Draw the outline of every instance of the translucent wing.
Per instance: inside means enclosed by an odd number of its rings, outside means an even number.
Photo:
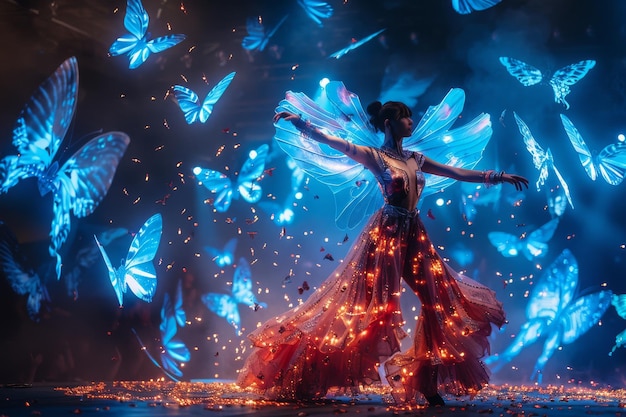
[[[187,37],[182,34],[173,34],[149,40],[147,30],[149,23],[149,17],[140,0],[127,0],[127,8],[124,20],[124,25],[129,33],[123,35],[114,42],[109,49],[110,56],[115,56],[123,54],[127,55],[129,59],[129,69],[135,69],[146,61],[150,54],[163,51],[179,43]]]
[[[490,242],[497,250],[500,253],[505,257],[514,257],[518,255],[520,251],[519,237],[515,236],[515,235],[503,232],[488,232],[488,238]]]
[[[213,204],[215,208],[218,212],[226,212],[230,206],[233,198],[233,188],[231,180],[221,172],[209,169],[201,169],[194,173],[200,184],[204,185],[207,189],[216,195]]]
[[[262,191],[260,186],[258,180],[262,175],[265,168],[265,161],[266,161],[270,145],[264,144],[252,151],[244,163],[237,177],[237,190],[244,200],[250,203],[254,203],[258,202],[262,195]]]
[[[569,103],[564,99],[570,92],[570,86],[571,86],[581,80],[595,65],[596,61],[592,60],[584,60],[579,62],[569,65],[560,69],[553,74],[549,82],[553,90],[555,98],[555,102],[559,102],[569,108]]]
[[[49,300],[47,292],[43,283],[38,274],[33,271],[27,270],[23,265],[24,260],[20,252],[18,242],[16,237],[4,223],[0,221],[0,269],[3,275],[7,280],[16,294],[27,296],[27,313],[32,320],[38,321],[42,300]]]
[[[505,67],[509,74],[516,78],[519,82],[525,86],[531,86],[539,83],[543,80],[543,76],[540,70],[522,61],[508,57],[500,57],[499,59],[501,64]]]
[[[190,358],[190,351],[181,339],[177,337],[178,328],[184,326],[184,319],[182,320],[183,326],[180,326],[180,310],[182,310],[182,296],[181,299],[181,307],[178,307],[179,301],[172,302],[168,293],[165,293],[163,304],[161,311],[161,320],[160,329],[162,346],[160,355],[162,364],[165,371],[177,377],[182,377],[183,374],[179,364],[189,362]],[[180,290],[180,281],[178,287]]]
[[[615,295],[612,295],[611,303],[614,307],[616,311],[619,316],[626,320],[626,294],[622,294],[618,295],[614,294]]]
[[[98,239],[94,234],[94,238],[97,245],[107,268],[108,275],[112,286],[115,292],[118,303],[121,308],[123,305],[123,296],[126,291],[127,287],[123,277],[123,271],[122,266],[119,271],[114,268],[107,253],[103,246],[98,240]]]
[[[568,249],[564,249],[560,255],[545,269],[531,292],[526,310],[527,319],[533,319],[539,317],[544,317],[550,324],[569,305],[573,298],[578,282],[578,265],[576,259]]]
[[[547,243],[553,236],[559,221],[557,217],[548,222],[528,235],[524,234],[520,237],[503,232],[489,232],[488,237],[493,246],[505,257],[515,257],[521,253],[529,260],[546,255],[548,248]]]
[[[492,128],[489,114],[481,114],[463,126],[450,130],[455,121],[459,118],[464,106],[465,94],[462,89],[451,89],[439,104],[435,106],[430,106],[414,130],[412,136],[405,139],[404,144],[405,148],[423,153],[432,159],[445,164],[469,169],[473,169],[482,157],[482,154],[492,135]],[[422,198],[440,191],[454,182],[452,179],[430,175],[426,175],[426,186],[422,194]]]
[[[0,193],[6,192],[21,179],[37,176],[41,193],[53,190],[51,185],[44,176],[51,164],[69,127],[75,110],[78,93],[78,66],[76,58],[72,57],[63,62],[52,75],[43,82],[34,93],[21,111],[13,131],[13,143],[19,154],[5,157],[0,161]]]
[[[487,9],[499,3],[502,0],[452,0],[452,5],[455,11],[461,14],[468,14],[474,11],[479,11]]]
[[[51,241],[49,248],[50,255],[57,258],[57,276],[60,276],[60,269],[61,261],[58,251],[69,235],[70,227],[70,210],[76,217],[84,217],[92,213],[107,193],[118,165],[130,141],[129,137],[125,134],[120,132],[110,132],[92,139],[82,147],[64,163],[58,172],[46,174],[46,180],[54,185],[53,216],[50,235]]]
[[[331,17],[333,13],[333,9],[332,6],[325,2],[316,0],[298,0],[298,4],[302,7],[308,16],[316,23],[321,27],[322,26],[322,19],[327,19]]]
[[[254,307],[258,306],[267,307],[266,303],[259,303],[252,291],[252,279],[250,267],[245,258],[240,258],[239,263],[234,273],[232,291],[232,295],[236,302],[244,304],[250,307]]]
[[[623,180],[626,173],[626,143],[620,141],[619,143],[608,145],[601,151],[597,158],[597,165],[601,175],[608,184],[615,185],[619,185]]]
[[[578,156],[583,167],[590,178],[595,181],[597,177],[597,170],[588,147],[579,132],[568,117],[562,114],[560,116],[565,130]]]
[[[239,332],[240,326],[240,317],[237,303],[233,296],[226,294],[208,293],[201,296],[201,300],[207,308],[218,316],[223,318]]]
[[[541,354],[537,360],[534,368],[532,376],[537,378],[540,384],[543,369],[548,361],[556,350],[563,344],[570,344],[598,323],[600,319],[610,305],[611,291],[601,291],[577,299],[576,301],[566,307],[564,311],[559,315],[557,325],[550,328]]]
[[[137,297],[147,302],[151,302],[157,286],[155,267],[152,262],[157,252],[161,237],[162,229],[162,218],[160,214],[155,214],[147,220],[132,240],[124,266],[124,279],[126,284]]]
[[[190,124],[199,121],[204,124],[212,112],[213,107],[223,94],[233,79],[236,73],[232,72],[225,77],[209,92],[201,105],[196,93],[183,86],[177,85],[173,86],[173,93],[177,100],[179,106],[183,112],[187,123]]]
[[[351,51],[361,46],[374,38],[387,29],[382,29],[373,33],[358,41],[353,42],[348,46],[333,53],[328,57],[331,58],[339,59]]]
[[[503,352],[486,357],[484,361],[490,368],[493,372],[499,371],[505,364],[509,362],[521,352],[526,347],[536,342],[542,335],[549,325],[546,319],[539,317],[540,318],[532,319],[522,325],[514,340],[511,343]]]
[[[217,265],[221,267],[227,266],[232,264],[234,260],[234,254],[237,243],[237,238],[232,238],[225,244],[223,248],[217,248],[209,246],[206,246],[205,249],[209,254]]]
[[[287,17],[285,15],[281,20],[270,32],[266,33],[264,27],[259,18],[248,18],[247,21],[246,27],[248,34],[242,41],[242,47],[247,50],[253,51],[254,50],[263,51],[270,39],[281,25],[283,24]]]

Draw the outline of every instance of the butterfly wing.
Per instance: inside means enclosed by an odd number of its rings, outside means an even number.
[[[239,332],[240,326],[240,316],[236,300],[231,296],[226,294],[208,293],[201,296],[201,300],[207,308],[218,316],[223,318]]]
[[[262,190],[258,182],[258,180],[262,175],[265,168],[265,161],[266,161],[269,149],[269,145],[265,144],[252,151],[244,163],[237,177],[237,190],[244,200],[250,203],[255,203],[259,201],[262,195]]]
[[[183,374],[180,368],[180,363],[185,363],[190,361],[190,351],[181,339],[176,337],[180,323],[179,316],[180,314],[177,301],[172,302],[167,292],[164,296],[163,305],[161,311],[161,320],[160,329],[162,346],[160,355],[162,364],[165,371],[177,377],[182,377]]]
[[[219,83],[215,85],[207,95],[202,104],[202,106],[199,111],[199,119],[203,124],[212,113],[213,107],[221,97],[234,78],[236,72],[232,72],[224,77]]]
[[[623,181],[626,170],[626,143],[620,142],[615,144],[611,144],[605,147],[600,153],[597,158],[597,164],[599,172],[606,182],[612,185],[618,185]]]
[[[479,11],[487,9],[499,3],[502,0],[452,0],[452,5],[455,11],[460,14],[468,14],[474,11]]]
[[[382,29],[369,35],[365,37],[358,41],[352,43],[346,47],[337,51],[328,57],[331,58],[339,59],[351,51],[361,46],[374,38],[387,29]]]
[[[221,249],[209,246],[206,246],[205,249],[219,267],[231,265],[234,259],[234,254],[237,243],[237,238],[232,238],[224,245],[223,249]]]
[[[221,172],[209,169],[200,169],[196,176],[200,184],[207,188],[212,193],[216,194],[213,204],[215,208],[218,212],[226,212],[230,206],[233,198],[233,186],[231,180]]]
[[[235,271],[233,279],[232,295],[236,302],[244,304],[250,307],[254,307],[258,306],[267,307],[266,303],[259,303],[252,291],[252,281],[251,270],[249,265],[245,258],[240,258],[239,263]]]
[[[548,168],[553,165],[551,152],[545,152],[535,139],[530,130],[523,120],[514,112],[514,116],[519,130],[522,135],[525,146],[526,144],[527,151],[531,154],[535,168],[539,170],[540,173],[536,185],[538,191],[541,187],[545,182],[549,173]]]
[[[488,238],[490,242],[497,250],[502,256],[507,257],[514,257],[518,255],[520,251],[520,239],[516,236],[508,233],[502,232],[488,232]]]
[[[242,48],[249,50],[263,50],[267,41],[265,39],[265,30],[263,25],[258,18],[248,18],[246,22],[246,27],[248,35],[242,40]]]
[[[23,178],[38,177],[42,192],[52,190],[52,185],[46,179],[44,174],[50,165],[63,140],[71,122],[75,110],[78,94],[78,65],[75,57],[71,57],[62,63],[53,74],[42,83],[30,98],[21,111],[13,131],[13,144],[18,151],[18,155],[7,156],[0,160],[0,193],[6,192]]]
[[[98,240],[94,234],[95,241],[99,249],[106,266],[111,284],[114,290],[120,307],[124,306],[123,305],[123,295],[126,291],[126,285],[124,281],[121,277],[121,272],[123,272],[123,268],[121,271],[117,271],[113,266],[102,244]]]
[[[187,123],[190,124],[202,119],[201,118],[202,108],[199,103],[199,98],[195,92],[186,87],[179,85],[173,85],[172,91],[179,107],[183,113]]]
[[[560,115],[565,130],[574,149],[577,153],[581,163],[587,174],[591,179],[595,181],[597,177],[597,170],[590,151],[581,135],[569,118],[563,114]]]
[[[528,260],[532,260],[537,257],[543,257],[547,252],[548,247],[547,243],[553,236],[559,222],[559,218],[556,217],[529,234],[526,238],[521,240],[522,252]]]
[[[124,19],[124,25],[128,33],[121,36],[113,43],[109,49],[110,55],[115,56],[123,54],[131,54],[141,44],[146,34],[149,23],[149,17],[140,0],[127,0],[127,4],[126,13]]]
[[[559,102],[569,108],[569,103],[564,99],[570,92],[570,87],[582,79],[595,65],[596,61],[594,60],[584,60],[579,62],[569,65],[560,69],[554,73],[549,82],[553,90],[555,98],[555,102]]]
[[[72,157],[66,161],[58,172],[51,179],[55,185],[55,190],[53,204],[53,217],[50,234],[51,240],[49,248],[50,255],[57,258],[57,276],[60,276],[60,259],[58,251],[69,235],[70,227],[70,210],[77,217],[84,217],[92,213],[107,193],[120,160],[124,153],[130,141],[129,137],[125,134],[120,132],[110,132],[92,139],[78,150]]]
[[[325,2],[316,0],[298,0],[298,4],[302,7],[308,16],[316,23],[321,27],[322,25],[322,19],[327,19],[331,17],[333,13],[333,9],[332,6]]]
[[[484,361],[488,366],[489,364],[492,371],[495,372],[499,371],[504,365],[512,360],[516,356],[526,347],[532,344],[538,340],[544,332],[548,325],[547,321],[543,318],[534,318],[523,324],[515,338],[507,348],[501,353],[489,356]]]
[[[518,80],[523,86],[531,86],[539,83],[543,80],[543,76],[540,70],[522,61],[508,57],[500,57],[499,60],[502,65],[506,68],[507,72]]]
[[[151,302],[157,286],[155,267],[152,262],[157,252],[161,237],[162,231],[162,218],[160,214],[155,214],[147,220],[132,240],[124,266],[124,279],[126,284],[137,297],[147,302]]]

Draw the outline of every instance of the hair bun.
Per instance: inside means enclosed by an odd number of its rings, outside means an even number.
[[[382,103],[379,101],[374,101],[367,106],[367,113],[374,118],[378,115],[382,107]]]

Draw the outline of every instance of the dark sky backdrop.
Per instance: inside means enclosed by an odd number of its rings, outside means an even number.
[[[20,379],[40,351],[44,361],[34,374],[37,380],[72,378],[146,378],[160,375],[156,367],[146,362],[130,329],[138,329],[155,353],[162,300],[186,275],[185,298],[190,325],[180,333],[193,351],[184,378],[233,378],[248,345],[243,337],[197,302],[197,295],[210,291],[228,293],[234,267],[218,268],[203,247],[221,247],[234,236],[238,239],[235,258],[244,257],[250,262],[258,298],[270,306],[255,312],[240,304],[243,326],[248,330],[302,298],[297,289],[305,280],[314,288],[335,268],[358,231],[339,231],[332,220],[332,194],[312,178],[302,190],[304,197],[295,208],[295,222],[286,226],[286,237],[259,206],[235,200],[227,213],[216,213],[204,201],[212,195],[195,183],[191,170],[196,164],[234,175],[251,149],[266,143],[272,145],[274,108],[288,89],[313,95],[322,76],[341,81],[366,104],[378,98],[384,82],[405,71],[417,79],[433,79],[413,109],[416,121],[427,106],[438,103],[452,86],[465,89],[467,98],[461,123],[482,112],[491,113],[494,133],[479,168],[499,167],[527,176],[533,185],[538,176],[513,119],[513,110],[524,119],[541,145],[552,149],[556,163],[570,186],[576,210],[567,209],[543,259],[531,263],[522,257],[503,258],[488,241],[487,232],[498,230],[518,235],[549,221],[545,193],[530,188],[520,208],[504,203],[480,208],[473,224],[465,223],[459,209],[460,187],[457,183],[441,196],[451,203],[438,208],[432,196],[423,203],[422,211],[431,210],[434,219],[424,218],[432,238],[453,265],[495,289],[505,305],[510,323],[492,338],[494,354],[503,349],[524,322],[525,292],[532,287],[521,277],[536,276],[566,247],[578,258],[581,290],[596,291],[602,283],[619,295],[626,292],[624,269],[626,245],[624,184],[614,187],[587,177],[560,124],[559,113],[567,113],[592,149],[600,150],[626,131],[625,5],[620,0],[505,0],[489,10],[462,16],[453,11],[449,0],[329,1],[336,13],[319,28],[293,0],[183,1],[144,1],[153,36],[165,35],[169,23],[173,33],[186,33],[186,40],[130,71],[126,57],[108,57],[108,46],[123,33],[124,1],[106,0],[68,1],[0,1],[0,83],[3,100],[0,115],[0,155],[13,154],[12,129],[20,110],[35,89],[68,57],[77,56],[80,73],[79,102],[64,145],[69,146],[63,159],[99,129],[125,131],[132,139],[106,198],[91,217],[72,220],[72,235],[63,248],[64,262],[72,266],[80,249],[92,245],[91,234],[116,226],[134,232],[155,212],[163,214],[164,230],[157,258],[158,288],[153,304],[145,304],[127,293],[124,310],[119,310],[101,258],[82,274],[77,301],[66,295],[63,282],[47,278],[53,309],[37,324],[18,313],[25,300],[15,297],[6,283],[3,287],[5,339],[10,346],[0,368],[0,381]],[[611,306],[598,326],[554,355],[545,369],[545,381],[600,380],[615,384],[623,383],[626,349],[608,356],[615,337],[626,325]],[[51,215],[51,197],[39,197],[34,180],[26,180],[0,198],[0,217],[17,236],[33,269],[50,261],[46,252]],[[571,89],[569,111],[555,102],[549,85],[521,86],[498,61],[500,56],[515,57],[548,72],[583,59],[596,59],[596,67]],[[206,124],[187,125],[178,106],[165,95],[172,84],[184,84],[202,96],[231,70],[238,73]],[[261,181],[265,200],[284,201],[290,193],[290,171],[281,152],[274,145],[267,166],[275,170]],[[270,28],[288,14],[264,51],[249,54],[241,47],[247,17],[261,16]],[[528,382],[530,370],[541,349],[543,339],[513,361],[518,370],[495,374],[494,381]],[[383,27],[386,32],[337,61],[327,55]],[[414,326],[419,304],[412,294],[404,296],[407,330]],[[473,251],[473,262],[461,267],[450,251],[459,244]],[[124,257],[131,239],[129,234],[109,245],[112,259]],[[57,364],[71,352],[75,367]],[[114,363],[122,363],[117,373],[111,372]],[[292,283],[282,283],[291,270]],[[330,252],[335,261],[323,259]],[[514,280],[505,287],[503,278]]]

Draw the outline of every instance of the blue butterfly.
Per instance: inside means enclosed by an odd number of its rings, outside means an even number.
[[[155,214],[146,221],[139,231],[134,237],[128,250],[127,256],[123,259],[119,268],[114,268],[104,248],[95,236],[94,237],[107,267],[110,280],[116,294],[119,306],[123,307],[123,296],[129,287],[138,298],[150,303],[156,290],[156,272],[152,262],[158,249],[162,231],[162,218],[160,214]]]
[[[217,248],[209,246],[206,246],[205,249],[207,251],[218,266],[221,267],[227,266],[232,264],[234,260],[234,253],[236,248],[237,242],[237,238],[231,238],[222,249]]]
[[[618,315],[624,319],[626,319],[626,294],[622,294],[618,295],[614,294],[612,296],[611,303],[614,307]],[[626,329],[616,335],[615,344],[609,354],[610,357],[617,348],[626,345]]]
[[[53,218],[51,226],[49,252],[51,256],[56,258],[56,272],[59,279],[61,272],[61,257],[58,252],[70,233],[70,211],[77,217],[84,217],[92,213],[107,193],[120,160],[130,141],[129,137],[121,132],[108,132],[90,140],[61,165],[55,157],[68,129],[75,110],[78,92],[78,67],[76,58],[72,57],[67,60],[45,81],[38,88],[22,110],[13,132],[13,145],[17,148],[18,154],[4,157],[0,162],[0,194],[6,192],[21,180],[36,177],[39,191],[42,197],[51,191],[53,195]]]
[[[578,282],[578,262],[569,250],[565,249],[548,268],[544,270],[537,283],[533,286],[526,309],[527,322],[523,325],[511,345],[501,353],[486,358],[485,363],[492,365],[492,371],[498,371],[520,353],[522,349],[537,341],[540,337],[545,336],[545,340],[542,353],[537,360],[530,379],[537,378],[538,382],[542,383],[542,372],[545,365],[557,348],[563,345],[572,343],[597,323],[611,304],[612,291],[606,290],[593,293],[574,299]]]
[[[346,47],[342,49],[337,51],[328,57],[331,58],[339,59],[351,51],[361,46],[374,38],[384,31],[385,29],[380,30],[371,34],[364,38],[358,41],[352,43]]]
[[[270,39],[281,25],[283,24],[287,17],[285,15],[278,24],[270,31],[266,33],[264,27],[260,18],[248,18],[246,26],[248,34],[242,41],[242,47],[247,50],[252,51],[256,50],[263,51]]]
[[[589,177],[595,181],[599,173],[606,182],[612,185],[618,185],[623,181],[626,170],[626,143],[621,142],[608,145],[601,150],[599,154],[592,154],[578,131],[571,121],[565,115],[561,114],[561,120],[569,139],[578,155],[581,163]]]
[[[592,60],[583,60],[557,70],[550,78],[548,82],[553,89],[555,102],[561,103],[568,109],[571,105],[564,99],[570,92],[570,87],[582,79],[595,65],[596,61]],[[499,60],[509,73],[525,86],[531,86],[539,83],[545,79],[545,77],[540,70],[522,61],[513,58],[505,57],[500,57]]]
[[[328,3],[316,0],[298,0],[298,4],[302,7],[308,16],[316,23],[321,27],[322,23],[321,19],[327,19],[331,17],[333,13],[333,8]]]
[[[571,207],[574,208],[571,198],[568,185],[567,184],[557,168],[554,164],[554,160],[550,148],[544,151],[543,149],[534,138],[528,127],[522,119],[514,112],[514,116],[527,149],[533,158],[534,167],[540,171],[540,173],[536,185],[538,191],[543,186],[549,175],[549,169],[552,169],[559,182]]]
[[[274,201],[264,201],[259,203],[260,207],[269,214],[274,223],[281,226],[286,224],[290,224],[294,221],[295,214],[293,210],[295,203],[301,196],[300,187],[305,178],[305,173],[292,158],[288,157],[286,161],[288,167],[292,170],[291,181],[291,191],[282,204],[280,204]]]
[[[150,39],[150,34],[147,30],[149,23],[149,17],[140,0],[127,0],[127,8],[124,20],[124,27],[130,32],[118,38],[110,47],[109,52],[111,56],[126,54],[129,59],[129,68],[134,69],[144,63],[151,54],[161,52],[178,44],[187,37],[183,34],[173,34],[160,37],[154,39]]]
[[[213,107],[223,94],[233,79],[236,73],[231,72],[212,88],[203,101],[200,103],[198,95],[190,89],[180,85],[173,86],[173,93],[181,110],[183,111],[186,121],[189,124],[199,121],[204,124],[213,111]]]
[[[223,318],[241,334],[241,322],[238,304],[244,304],[256,310],[261,307],[266,308],[267,303],[259,303],[252,291],[252,279],[250,267],[245,258],[240,258],[239,263],[235,271],[232,284],[231,294],[213,293],[207,293],[201,296],[201,300],[210,311]]]
[[[182,340],[177,336],[178,330],[186,325],[186,314],[183,308],[182,293],[181,285],[179,280],[176,293],[174,300],[171,299],[168,293],[165,293],[161,310],[161,322],[160,327],[161,341],[160,354],[161,364],[151,355],[147,348],[143,343],[136,331],[132,329],[143,350],[151,361],[167,375],[172,380],[178,382],[183,375],[180,365],[190,361],[191,357],[190,351]]]
[[[262,176],[265,167],[265,163],[269,148],[266,143],[255,150],[251,151],[249,158],[245,161],[237,177],[236,185],[224,174],[218,171],[196,167],[193,172],[198,180],[199,184],[203,185],[213,193],[216,194],[213,204],[215,208],[218,212],[226,212],[230,206],[233,199],[237,199],[240,196],[249,203],[255,203],[259,201],[262,195],[262,190],[257,180]]]
[[[34,321],[39,321],[39,315],[42,301],[50,302],[50,298],[45,285],[39,275],[39,274],[24,267],[25,260],[20,251],[17,239],[5,223],[0,221],[0,269],[16,294],[27,296],[26,304],[28,316]]]
[[[530,261],[538,257],[543,257],[547,253],[548,247],[547,243],[553,236],[559,222],[559,218],[554,218],[536,230],[528,234],[525,232],[520,236],[518,236],[503,232],[492,232],[488,233],[488,238],[493,246],[497,249],[500,254],[505,257],[516,257],[521,253]]]
[[[452,5],[455,11],[461,14],[468,14],[475,10],[479,11],[487,9],[499,3],[502,0],[452,0]]]

